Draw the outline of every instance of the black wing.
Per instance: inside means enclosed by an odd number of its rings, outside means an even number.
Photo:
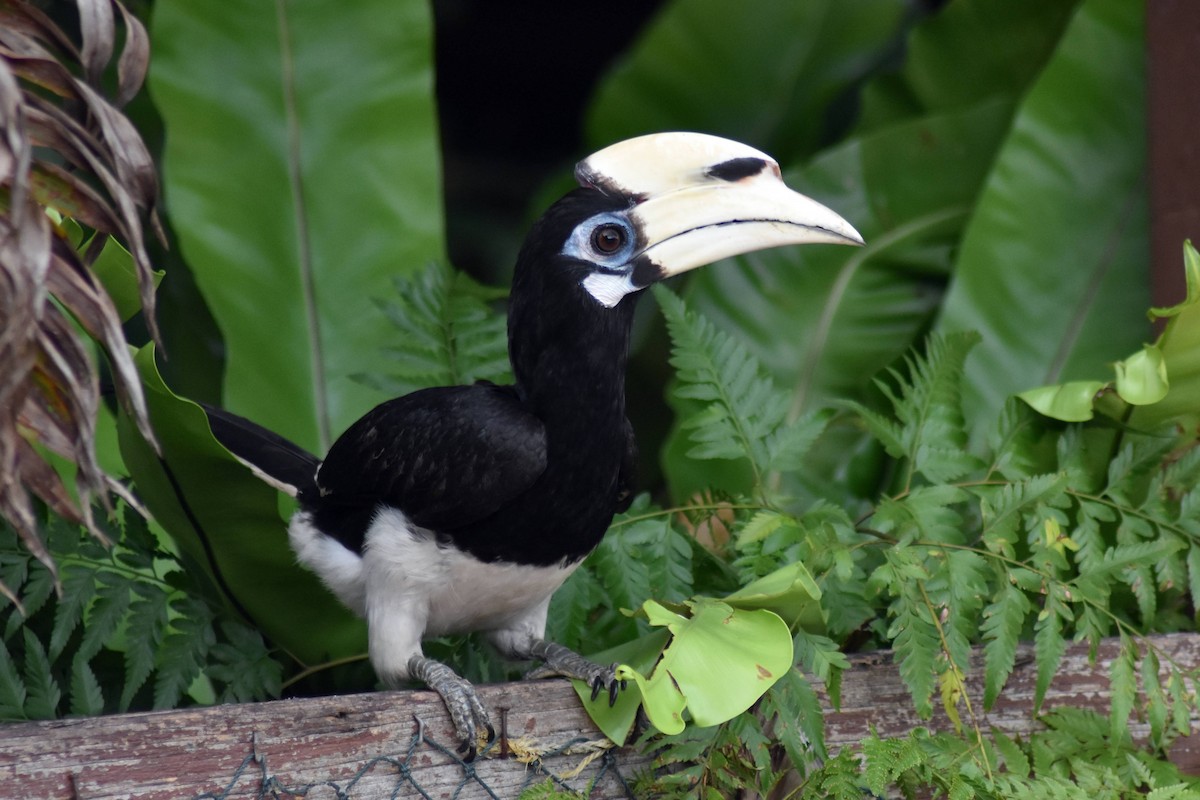
[[[453,531],[489,516],[528,489],[544,471],[546,463],[546,435],[541,421],[524,408],[512,387],[480,384],[422,390],[381,404],[357,422],[336,441],[317,473],[317,493],[301,496],[301,503],[315,513],[317,526],[353,550],[360,550],[367,527],[381,503],[396,507],[418,526],[441,532]]]

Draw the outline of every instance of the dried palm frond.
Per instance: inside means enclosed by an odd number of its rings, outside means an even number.
[[[56,575],[54,564],[40,537],[30,492],[60,516],[78,522],[103,539],[91,515],[92,498],[108,503],[109,492],[122,489],[100,469],[95,452],[96,419],[101,400],[97,368],[83,330],[105,349],[118,397],[149,441],[154,442],[139,379],[113,302],[89,266],[109,235],[123,243],[133,256],[145,319],[156,340],[152,268],[144,246],[143,221],[147,219],[161,238],[156,214],[157,178],[151,157],[137,130],[117,108],[135,96],[144,79],[150,53],[145,28],[116,0],[77,0],[82,45],[78,47],[46,14],[23,0],[0,0],[0,479],[0,514],[12,525],[25,545]],[[110,103],[99,88],[118,41],[114,8],[123,20],[124,42],[117,64],[116,99]],[[97,233],[83,253],[75,251],[56,220],[69,216]],[[76,464],[75,492],[69,491],[45,454],[53,453]],[[0,594],[16,599],[0,582]]]

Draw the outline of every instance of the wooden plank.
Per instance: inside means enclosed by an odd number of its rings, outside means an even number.
[[[391,692],[0,726],[0,797],[103,800],[214,797],[293,797],[305,790],[309,799],[345,797],[357,800],[398,797],[512,798],[524,788],[557,774],[571,787],[583,789],[599,774],[592,798],[626,797],[621,778],[631,780],[649,761],[629,748],[611,749],[588,719],[565,680],[480,686],[481,697],[497,718],[505,714],[507,739],[468,769],[440,747],[454,740],[440,698],[429,692]],[[948,731],[953,724],[939,708],[930,721],[919,720],[889,652],[852,656],[853,668],[844,675],[841,709],[827,714],[827,740],[832,752],[859,742],[873,726],[881,735],[901,735],[919,725]],[[1115,640],[1102,643],[1096,663],[1089,663],[1086,645],[1071,646],[1047,694],[1045,709],[1072,706],[1108,711],[1108,665],[1120,647]],[[1006,691],[989,713],[982,713],[982,653],[976,651],[967,683],[968,694],[982,724],[1017,734],[1029,732],[1038,724],[1030,717],[1036,674],[1031,647],[1022,647]],[[1172,660],[1186,669],[1200,669],[1200,634],[1172,634],[1150,638],[1164,662]],[[1175,745],[1171,758],[1189,774],[1200,774],[1200,741],[1190,736]],[[1148,726],[1135,720],[1129,728],[1135,737],[1145,738]],[[541,754],[540,764],[530,765],[514,757],[520,754]],[[425,739],[417,740],[418,718],[423,721]]]
[[[921,725],[935,731],[952,731],[954,726],[935,698],[933,717],[922,721],[913,708],[911,697],[889,652],[851,656],[853,667],[844,676],[840,711],[826,714],[826,740],[831,753],[860,741],[873,726],[881,736],[900,736]],[[978,647],[974,650],[966,684],[972,707],[984,729],[997,728],[1011,735],[1028,733],[1039,726],[1031,716],[1035,693],[1036,667],[1032,645],[1023,645],[1018,649],[1016,666],[1001,696],[989,712],[983,712],[983,653]],[[1062,707],[1088,708],[1107,714],[1110,701],[1108,670],[1120,647],[1119,639],[1103,640],[1094,663],[1090,663],[1087,644],[1070,645],[1048,689],[1042,710],[1046,711]],[[1148,640],[1158,649],[1161,665],[1173,661],[1186,670],[1200,670],[1200,635],[1187,633],[1152,636]],[[1200,775],[1200,735],[1180,739],[1171,750],[1171,760],[1189,774]],[[1135,718],[1128,727],[1135,740],[1147,740],[1150,725]],[[964,708],[959,712],[965,726],[971,720]],[[1200,717],[1193,716],[1193,727],[1200,728]]]
[[[555,774],[572,788],[585,789],[599,776],[592,798],[627,797],[621,778],[631,779],[648,759],[626,749],[609,753],[610,744],[590,723],[569,683],[558,680],[483,686],[478,691],[498,724],[503,713],[508,737],[467,767],[441,747],[452,746],[453,732],[439,697],[429,691],[387,692],[0,726],[0,797],[29,799],[160,800],[206,796],[222,798],[276,797],[259,791],[266,777],[282,797],[367,799],[401,797],[509,798]],[[417,741],[418,719],[423,722],[424,741]],[[541,754],[540,763],[526,763],[529,757]]]

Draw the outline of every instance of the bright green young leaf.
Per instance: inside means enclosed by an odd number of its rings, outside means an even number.
[[[1097,393],[1107,385],[1101,381],[1073,381],[1061,384],[1040,387],[1022,392],[1016,395],[1040,413],[1053,418],[1065,421],[1085,421],[1093,418],[1093,406]]]
[[[218,588],[223,600],[247,616],[276,644],[305,664],[365,652],[365,628],[322,586],[316,576],[298,566],[288,544],[285,518],[280,515],[280,494],[257,478],[214,440],[202,408],[173,394],[162,381],[154,362],[153,345],[142,348],[134,357],[142,378],[152,423],[164,453],[161,461],[122,414],[118,422],[122,454],[136,482],[140,497],[155,517],[170,531],[184,554]]]
[[[820,603],[822,592],[808,569],[801,562],[793,562],[770,573],[723,598],[722,602],[743,610],[766,609],[776,614],[793,628],[800,628],[813,633],[823,633],[825,629],[825,614]]]
[[[677,683],[672,680],[670,674],[665,670],[658,670],[649,677],[623,664],[617,670],[616,677],[623,681],[631,682],[637,689],[646,717],[654,727],[664,734],[671,735],[680,733],[686,727],[683,715],[687,700]]]
[[[227,360],[225,405],[309,448],[323,452],[334,436],[384,397],[350,377],[376,368],[381,347],[396,334],[374,301],[390,297],[395,273],[419,269],[443,254],[438,141],[433,94],[431,9],[417,0],[340,3],[267,3],[243,0],[215,3],[163,0],[154,6],[150,89],[165,124],[164,183],[166,200],[184,254],[224,336]]]
[[[647,684],[664,703],[663,710],[671,708],[666,688],[660,689],[658,681],[676,685],[686,699],[687,707],[695,724],[703,727],[721,723],[749,708],[793,663],[792,639],[786,624],[775,613],[764,610],[747,611],[733,608],[722,602],[701,598],[689,603],[692,613],[691,618],[681,616],[652,601],[647,601],[643,607],[653,625],[667,626],[674,636]]]
[[[1165,398],[1153,405],[1136,408],[1130,420],[1136,426],[1153,427],[1166,420],[1185,415],[1194,418],[1200,414],[1200,256],[1190,242],[1184,244],[1186,299],[1172,308],[1156,308],[1151,310],[1152,317],[1167,320],[1166,327],[1157,343],[1170,379],[1170,388]]]
[[[1169,383],[1165,360],[1161,351],[1157,346],[1148,345],[1122,361],[1116,362],[1114,368],[1116,373],[1115,388],[1120,397],[1132,405],[1149,405],[1161,401],[1168,393]]]
[[[1147,215],[1144,178],[1143,3],[1126,0],[1085,0],[1072,19],[1059,46],[1022,103],[967,230],[939,326],[943,330],[977,330],[985,337],[968,362],[964,401],[969,418],[991,421],[1009,395],[1043,384],[1090,377],[1105,369],[1114,357],[1137,348],[1149,333],[1141,310],[1147,305]]]
[[[1152,319],[1172,318],[1178,316],[1200,304],[1200,254],[1189,239],[1183,244],[1183,250],[1185,277],[1185,298],[1175,306],[1163,308],[1157,307],[1150,309],[1150,315]]]

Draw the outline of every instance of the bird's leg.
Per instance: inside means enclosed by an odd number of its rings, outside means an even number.
[[[617,679],[615,673],[617,663],[605,666],[591,661],[562,645],[541,639],[533,639],[529,644],[526,657],[542,660],[544,664],[525,675],[530,679],[558,676],[581,680],[592,686],[592,700],[596,699],[602,690],[607,690],[610,705],[615,704],[619,689],[624,689],[625,681]]]
[[[487,742],[492,742],[496,736],[487,711],[478,697],[474,686],[447,666],[432,659],[417,654],[408,661],[408,672],[411,677],[422,681],[439,694],[449,713],[457,733],[461,740],[458,750],[465,753],[464,760],[469,762],[475,758],[480,727],[487,731]]]
[[[458,749],[468,762],[476,756],[478,732],[486,729],[489,743],[495,738],[487,712],[472,685],[444,664],[425,657],[421,651],[420,640],[425,629],[428,610],[419,591],[414,591],[411,581],[397,581],[386,557],[386,544],[368,549],[365,564],[369,656],[376,673],[384,683],[393,688],[403,687],[410,679],[422,681],[440,695],[450,715],[460,742]]]
[[[531,679],[560,676],[584,681],[591,686],[593,701],[603,689],[608,691],[610,705],[615,703],[618,691],[624,687],[625,682],[617,679],[615,673],[617,664],[605,666],[594,663],[562,645],[543,639],[549,602],[549,596],[543,603],[531,609],[522,617],[514,621],[507,627],[489,632],[488,638],[497,649],[508,658],[515,660],[540,660],[544,664],[527,673],[526,678]]]

